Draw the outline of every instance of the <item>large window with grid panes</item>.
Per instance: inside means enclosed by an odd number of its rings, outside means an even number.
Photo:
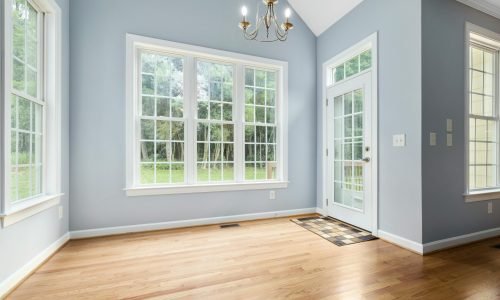
[[[4,50],[2,60],[2,69],[5,79],[0,85],[3,122],[2,142],[3,154],[2,160],[3,170],[1,215],[4,227],[17,222],[42,210],[58,204],[61,193],[60,173],[61,161],[61,120],[60,116],[61,80],[61,10],[54,0],[5,0],[3,4],[4,17],[3,40]]]
[[[478,32],[471,32],[468,48],[468,93],[467,97],[468,103],[468,134],[467,177],[468,183],[467,188],[470,193],[479,192],[486,192],[500,188],[498,163],[499,157],[498,141],[499,127],[499,76],[498,78],[500,41],[482,31]]]
[[[131,108],[128,113],[132,124],[128,164],[128,192],[132,195],[146,191],[157,193],[189,192],[191,187],[199,187],[194,192],[203,187],[210,191],[215,186],[215,190],[255,188],[286,182],[285,164],[286,146],[284,124],[286,117],[285,81],[286,63],[142,37],[129,35],[130,81],[135,88],[128,95]]]

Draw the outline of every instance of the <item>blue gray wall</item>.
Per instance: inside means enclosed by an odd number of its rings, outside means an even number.
[[[500,20],[496,19],[453,0],[422,0],[422,45],[423,61],[422,76],[423,80],[422,117],[422,139],[423,211],[423,241],[429,242],[494,228],[500,227],[500,201],[494,201],[494,214],[487,215],[487,202],[473,203],[465,203],[463,196],[465,188],[465,127],[464,123],[465,107],[465,25],[467,21],[496,32],[500,33]],[[454,119],[454,147],[450,148],[446,146],[446,118]],[[438,147],[429,146],[429,132],[438,132]]]
[[[378,126],[379,132],[379,229],[416,242],[422,241],[421,180],[421,14],[421,0],[365,0],[346,16],[320,36],[317,41],[318,113],[318,150],[317,154],[318,164],[317,199],[319,208],[323,206],[322,191],[322,175],[321,170],[323,150],[322,139],[322,111],[324,107],[324,99],[322,99],[321,73],[323,63],[377,31],[379,35],[379,122]],[[407,135],[407,148],[392,148],[392,135],[402,133]]]
[[[63,156],[62,161],[62,190],[65,195],[62,197],[61,204],[64,210],[64,217],[60,221],[57,206],[8,227],[4,228],[0,228],[0,283],[6,279],[15,272],[54,242],[68,232],[69,188],[69,89],[69,0],[56,0],[61,7],[63,22],[63,42],[62,61],[63,65],[62,80],[62,152]],[[0,21],[3,25],[2,15],[0,13]],[[5,5],[1,0],[0,5]]]
[[[315,37],[297,15],[293,16],[296,26],[286,43],[263,44],[244,40],[238,27],[240,6],[244,3],[248,4],[251,15],[255,14],[255,1],[220,0],[216,1],[196,0],[171,1],[157,0],[71,0],[71,103],[70,114],[71,136],[71,195],[70,228],[76,230],[242,214],[316,207],[316,167],[315,163],[316,143],[316,98]],[[287,61],[289,66],[289,189],[277,190],[277,200],[269,200],[269,191],[256,191],[141,197],[127,197],[124,191],[125,179],[125,33],[130,33],[179,42]],[[284,9],[286,2],[282,0],[279,7]]]

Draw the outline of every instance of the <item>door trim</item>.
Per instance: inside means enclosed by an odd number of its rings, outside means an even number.
[[[328,164],[327,149],[328,145],[327,134],[327,110],[326,108],[329,71],[332,68],[348,59],[359,51],[368,47],[372,49],[372,66],[371,70],[372,78],[372,121],[371,125],[372,135],[372,170],[371,176],[373,184],[372,185],[372,235],[378,236],[378,181],[378,32],[375,32],[358,43],[342,52],[324,63],[322,69],[322,96],[321,100],[322,122],[322,144],[321,148],[322,154],[322,162],[321,166],[322,176],[322,191],[321,196],[322,210],[328,213],[328,207],[326,201],[328,197],[327,188],[327,168]]]

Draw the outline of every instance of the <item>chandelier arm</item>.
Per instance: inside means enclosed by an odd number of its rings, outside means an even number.
[[[255,30],[248,32],[245,27],[244,31],[243,29],[244,38],[248,40],[255,40],[261,42],[265,42],[286,41],[288,36],[289,31],[288,29],[294,26],[288,22],[288,18],[284,24],[279,24],[279,20],[275,13],[274,2],[268,2],[266,9],[266,14],[260,18],[259,15],[260,7],[257,3],[256,25]],[[266,34],[261,36],[259,34],[264,26]],[[273,25],[276,28],[272,29]]]

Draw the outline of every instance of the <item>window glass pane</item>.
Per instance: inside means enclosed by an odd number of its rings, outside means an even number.
[[[346,63],[346,77],[349,77],[355,74],[359,73],[359,56],[357,56],[353,58]]]
[[[493,73],[495,68],[494,67],[494,57],[493,53],[487,52],[485,52],[484,55],[484,71],[488,73]]]
[[[233,104],[233,96],[234,92],[233,81],[233,71],[234,67],[231,65],[205,61],[198,61],[197,66],[198,90],[198,116],[200,120],[198,123],[197,140],[197,182],[213,182],[230,181],[234,180],[234,143]],[[250,83],[254,82],[254,75],[253,71],[245,71],[245,82]],[[254,97],[253,89],[247,91],[247,100]],[[209,143],[199,143],[201,142],[211,142]]]
[[[38,104],[24,98],[13,95],[11,99],[11,147],[10,151],[11,159],[11,182],[13,186],[11,188],[11,202],[17,202],[38,196],[43,192],[42,186],[43,150],[42,152],[43,140],[43,130],[42,126],[43,122],[43,107]]]
[[[483,51],[478,48],[472,47],[471,50],[471,61],[472,63],[471,68],[476,70],[483,71],[484,69],[484,55]]]
[[[362,71],[366,70],[370,68],[372,63],[372,54],[371,50],[370,50],[363,52],[360,56],[360,71]]]
[[[343,64],[334,69],[334,76],[335,82],[338,82],[344,79],[345,77],[345,68]]]
[[[245,127],[245,179],[262,181],[269,180],[277,179],[276,168],[277,163],[276,142],[276,132],[277,128],[276,123],[277,119],[276,110],[276,89],[277,73],[275,72],[253,69],[255,76],[255,87],[246,83],[247,98],[245,110],[245,121],[247,125]],[[255,98],[255,102],[251,101]]]
[[[185,130],[183,88],[184,58],[174,57],[153,53],[143,52],[141,56],[141,87],[140,91],[141,101],[140,129],[141,133],[140,150],[141,171],[140,176],[140,184],[163,184],[184,183],[184,153],[185,149],[184,142]]]
[[[471,71],[471,77],[472,83],[471,90],[473,93],[484,94],[484,73],[477,71]]]
[[[12,67],[12,87],[19,92],[37,98],[38,94],[38,67],[38,61],[39,51],[38,46],[39,18],[39,14],[31,4],[25,0],[14,0],[12,7],[12,52],[13,56]]]

